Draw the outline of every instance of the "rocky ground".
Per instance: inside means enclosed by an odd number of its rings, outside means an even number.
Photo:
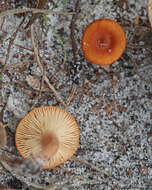
[[[0,17],[0,110],[0,117],[1,125],[6,127],[8,143],[0,151],[0,177],[1,189],[12,189],[35,190],[33,189],[66,190],[72,189],[80,190],[150,190],[152,186],[152,78],[151,74],[152,70],[152,34],[147,14],[147,0],[80,0],[80,6],[74,26],[74,20],[72,12],[75,12],[76,0],[59,0],[48,2],[45,6],[46,9],[53,9],[56,13],[49,13],[46,18],[41,16],[34,21],[34,27],[31,31],[31,25],[25,29],[31,15],[30,13],[24,14],[11,14],[8,11],[5,17]],[[24,162],[20,164],[15,160],[22,160],[17,151],[15,145],[14,138],[16,127],[25,114],[33,108],[42,105],[55,105],[64,108],[74,116],[80,128],[80,142],[79,147],[75,156],[65,163],[53,170],[44,170],[32,172],[35,167],[35,163],[32,163],[32,169],[28,162]],[[81,50],[81,37],[86,26],[93,21],[100,18],[107,18],[112,19],[120,23],[126,32],[127,44],[125,51],[119,60],[112,64],[110,68],[106,68],[89,63],[84,57]],[[7,1],[1,1],[0,8],[3,11],[15,8],[26,8],[26,1],[20,1],[11,0]],[[33,50],[31,37],[32,33],[40,57],[41,67],[37,60]],[[75,41],[71,37],[71,22],[73,23]],[[50,83],[43,82],[44,74],[42,71],[41,65]],[[50,88],[50,84],[58,91],[58,96]],[[76,43],[77,49],[73,48],[74,43]],[[57,6],[52,6],[57,2]]]

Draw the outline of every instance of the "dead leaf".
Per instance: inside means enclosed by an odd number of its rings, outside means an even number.
[[[40,91],[40,88],[41,84],[39,79],[30,75],[27,75],[25,81],[26,79],[26,81],[30,87],[37,91]],[[42,91],[46,91],[47,89],[43,87],[42,86]]]
[[[148,16],[151,27],[152,29],[152,0],[148,0],[147,6]]]
[[[4,128],[2,123],[0,121],[0,148],[6,145],[7,143],[7,136],[5,128]]]

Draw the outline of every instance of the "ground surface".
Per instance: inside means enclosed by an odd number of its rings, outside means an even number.
[[[78,62],[74,63],[70,33],[72,15],[68,13],[75,11],[75,1],[68,1],[60,1],[54,11],[64,11],[68,14],[49,14],[50,21],[44,22],[42,16],[34,22],[34,33],[36,44],[39,50],[39,55],[47,76],[50,82],[55,88],[65,102],[66,102],[69,96],[72,97],[69,105],[65,106],[58,99],[47,84],[42,85],[44,90],[36,90],[41,82],[43,74],[40,68],[32,48],[31,35],[30,27],[24,31],[24,29],[29,19],[30,15],[11,15],[4,18],[0,18],[1,27],[0,34],[0,56],[1,68],[0,99],[0,117],[1,121],[6,127],[8,142],[6,147],[1,150],[1,155],[11,156],[4,149],[14,154],[13,158],[20,157],[15,147],[14,138],[16,127],[21,118],[30,110],[34,107],[45,105],[56,105],[64,108],[74,116],[80,128],[80,144],[78,149],[76,155],[64,164],[55,169],[50,171],[45,170],[32,174],[29,168],[27,172],[28,162],[21,165],[7,161],[1,161],[0,172],[0,183],[11,189],[24,189],[28,190],[39,189],[45,189],[46,184],[50,189],[65,190],[72,189],[87,190],[91,189],[95,190],[150,190],[152,187],[152,78],[151,74],[152,70],[152,34],[147,17],[147,0],[80,0],[80,10],[76,21],[75,32],[75,39],[78,49],[76,53]],[[109,68],[103,68],[99,66],[90,64],[84,57],[81,51],[81,40],[82,34],[86,26],[94,20],[100,18],[108,18],[119,22],[123,27],[126,33],[127,41],[127,47],[122,57]],[[6,8],[20,7],[24,4],[20,1],[19,6],[12,1],[7,1],[12,3],[5,4]],[[64,46],[63,48],[56,34],[61,38]],[[5,10],[4,5],[2,0],[1,10]],[[66,52],[66,60],[64,63],[64,49]],[[51,0],[47,7],[52,7]],[[49,25],[50,23],[55,32],[54,33]],[[20,24],[25,16],[25,20]],[[64,6],[62,2],[66,2]]]

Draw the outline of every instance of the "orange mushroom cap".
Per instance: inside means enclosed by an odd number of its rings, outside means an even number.
[[[122,27],[118,23],[113,20],[107,19],[100,19],[95,21],[88,25],[83,34],[81,44],[83,53],[87,60],[93,63],[94,64],[103,65],[107,65],[112,63],[118,59],[122,54],[125,48],[126,44],[126,40],[125,33]]]
[[[16,146],[19,152],[24,158],[28,158],[33,157],[37,160],[42,162],[42,165],[44,169],[54,168],[69,159],[76,152],[79,142],[79,136],[80,134],[78,126],[74,118],[67,112],[63,109],[53,106],[42,106],[32,110],[22,119],[17,127],[15,137]]]

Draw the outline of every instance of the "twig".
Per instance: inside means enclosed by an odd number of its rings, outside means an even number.
[[[89,166],[93,169],[109,177],[111,177],[111,174],[106,172],[106,171],[103,170],[99,168],[88,162],[84,160],[82,160],[75,156],[71,157],[76,161],[77,161]]]
[[[5,61],[5,65],[3,69],[2,68],[2,72],[4,68],[5,69],[9,56],[10,50],[12,45],[14,41],[21,26],[24,22],[25,18],[26,17],[24,17],[18,26],[16,30],[13,34],[9,42],[8,48],[7,49],[7,53]]]
[[[24,28],[25,29],[29,28],[30,25],[34,23],[34,22],[40,15],[40,13],[37,13],[33,15],[32,16],[29,21]],[[46,0],[39,0],[36,8],[40,9],[44,8],[45,4],[46,4]]]
[[[1,3],[2,1],[0,3],[0,13],[2,10],[5,11],[7,7],[7,1],[4,1],[4,4]],[[4,17],[0,25],[1,32],[5,21],[5,19]]]
[[[1,23],[0,28],[2,30],[5,20],[5,17],[4,17]]]
[[[86,185],[87,184],[88,185],[95,184],[99,183],[99,181],[92,179],[94,180],[88,180],[90,179],[86,180],[83,181],[81,179],[79,182],[79,186],[82,185]]]
[[[65,106],[68,106],[66,104],[62,99],[58,93],[53,86],[53,85],[50,84],[49,80],[46,76],[45,74],[44,79],[44,80],[52,91],[53,91],[58,100]]]
[[[29,8],[25,8],[27,9],[13,9],[9,10],[5,11],[7,10],[1,12],[0,14],[0,18],[10,15],[19,14],[23,13],[32,12],[34,14],[38,13],[43,14],[48,14],[50,13],[60,15],[60,14],[63,15],[71,15],[75,14],[74,12],[70,12],[70,13],[62,11],[45,10],[43,9]]]
[[[29,48],[27,48],[23,46],[18,44],[13,44],[16,46],[20,48],[24,49],[33,53],[33,50]]]
[[[33,64],[35,62],[18,62],[20,63],[16,63],[9,65],[3,66],[5,67],[1,70],[4,72],[7,70],[17,68],[15,67],[19,67],[25,65]]]
[[[80,0],[77,0],[76,2],[75,9],[75,13],[72,17],[71,24],[71,34],[72,48],[73,53],[74,63],[78,62],[77,61],[77,55],[76,57],[77,51],[77,45],[75,39],[75,31],[76,23],[75,25],[76,22],[80,7]]]
[[[55,190],[57,187],[57,185],[55,184],[51,184],[53,185],[47,186],[37,185],[26,180],[28,179],[23,176],[22,178],[20,175],[18,175],[15,173],[13,167],[12,169],[10,165],[9,167],[9,164],[4,161],[2,161],[0,160],[1,165],[14,176],[18,179],[23,181],[23,182],[29,186],[33,187],[37,189],[45,190],[46,188],[46,190],[50,188],[51,190]]]
[[[72,79],[75,84],[79,84],[79,80],[78,73],[80,65],[78,62],[77,55],[78,50],[75,38],[75,34],[76,22],[77,18],[80,8],[80,0],[76,0],[75,9],[75,13],[72,17],[71,24],[71,40],[72,44],[73,60],[71,74],[72,75]]]
[[[45,73],[41,62],[38,54],[38,50],[35,44],[34,39],[33,24],[31,26],[31,35],[32,43],[34,50],[35,55],[37,60],[38,66],[39,64],[40,69],[43,74],[43,78],[44,80],[52,91],[53,91],[56,97],[60,102],[61,103],[65,106],[66,106],[66,104],[62,99],[56,90],[53,85],[50,84],[49,80],[46,75],[46,73]]]
[[[119,129],[121,128],[116,122],[116,120],[115,122],[112,118],[110,119],[115,126]]]
[[[55,184],[48,185],[46,186],[47,185],[41,186],[43,185],[37,185],[28,181],[27,180],[24,176],[26,175],[25,171],[24,170],[24,174],[22,177],[22,173],[20,173],[18,169],[20,166],[20,170],[22,168],[28,167],[29,164],[30,168],[30,169],[33,173],[33,169],[32,171],[31,168],[34,168],[33,165],[34,167],[33,163],[35,164],[36,168],[35,173],[37,173],[39,171],[40,167],[37,167],[38,162],[37,164],[31,157],[31,161],[29,158],[29,160],[25,160],[22,158],[18,158],[13,156],[13,154],[7,151],[8,154],[9,153],[11,157],[11,158],[7,156],[3,155],[0,155],[0,164],[8,171],[14,176],[18,179],[27,184],[30,186],[31,186],[37,189],[51,190],[55,190],[57,187],[57,185]],[[21,165],[24,165],[24,167],[22,166],[21,168]],[[6,150],[1,149],[4,151],[6,151]]]
[[[71,93],[68,98],[66,102],[67,105],[71,105],[70,104],[74,98],[75,93],[77,89],[75,88],[77,87],[72,87]]]

